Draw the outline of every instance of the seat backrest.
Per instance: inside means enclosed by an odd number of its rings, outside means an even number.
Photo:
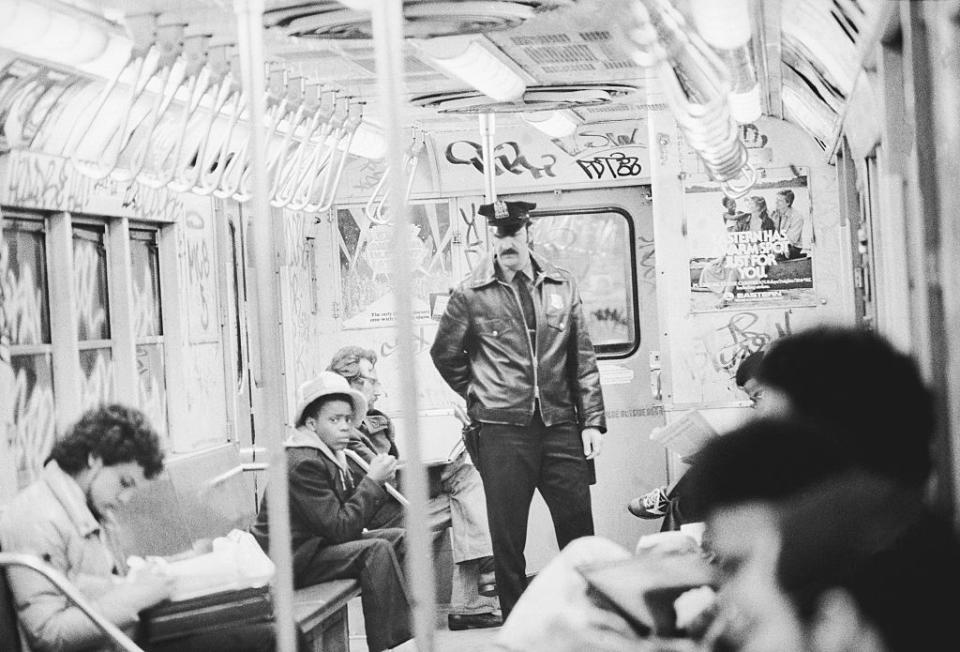
[[[9,588],[5,570],[0,567],[0,650],[12,652],[20,652],[21,646],[18,625],[18,619],[13,598]]]
[[[141,491],[117,513],[122,526],[120,536],[123,548],[128,554],[164,556],[182,552],[198,539],[221,537],[234,528],[247,529],[255,518],[255,495],[251,479],[240,471],[241,461],[238,447],[232,443],[176,457],[167,462],[162,475]]]

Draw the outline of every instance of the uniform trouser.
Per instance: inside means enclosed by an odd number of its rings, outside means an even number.
[[[569,423],[546,427],[538,412],[527,427],[483,423],[479,436],[479,465],[486,495],[488,517],[493,545],[496,579],[503,617],[507,617],[526,586],[525,548],[530,506],[534,490],[539,490],[551,514],[558,544],[561,549],[574,539],[594,533],[589,487],[590,478],[578,425]]]
[[[300,547],[295,554],[295,584],[297,588],[335,579],[358,578],[361,586],[361,601],[369,651],[376,652],[394,647],[412,638],[410,604],[406,591],[402,570],[405,552],[405,532],[401,529],[390,528],[365,531],[360,539],[335,545],[317,546],[314,551],[305,550],[309,543]]]

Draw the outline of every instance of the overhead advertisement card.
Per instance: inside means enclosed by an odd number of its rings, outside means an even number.
[[[745,196],[735,200],[726,196],[717,182],[687,180],[684,190],[684,209],[687,231],[692,309],[696,312],[756,305],[806,305],[814,300],[813,277],[813,235],[810,211],[811,205],[806,168],[760,169],[757,182]]]

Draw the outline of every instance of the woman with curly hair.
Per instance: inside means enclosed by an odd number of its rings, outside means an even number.
[[[32,554],[64,574],[104,617],[131,635],[136,631],[139,612],[171,597],[175,580],[152,563],[127,573],[117,542],[113,512],[132,498],[136,491],[163,471],[163,453],[160,438],[140,410],[115,403],[88,410],[54,446],[38,479],[19,493],[0,516],[0,545],[4,551]],[[100,629],[42,576],[29,569],[16,567],[6,570],[20,622],[31,649],[37,652],[110,649]],[[175,639],[169,648],[150,646],[151,652],[163,650],[243,650],[260,652],[274,649],[272,624],[264,623]]]

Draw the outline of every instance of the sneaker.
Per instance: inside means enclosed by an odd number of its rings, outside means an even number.
[[[458,631],[468,629],[486,628],[502,626],[503,622],[502,616],[498,613],[486,612],[488,613],[466,614],[458,614],[454,613],[448,614],[448,629],[452,631]]]
[[[669,507],[670,501],[667,496],[665,487],[659,487],[644,495],[634,499],[629,502],[627,508],[630,513],[642,519],[654,519],[661,518],[665,516]]]

